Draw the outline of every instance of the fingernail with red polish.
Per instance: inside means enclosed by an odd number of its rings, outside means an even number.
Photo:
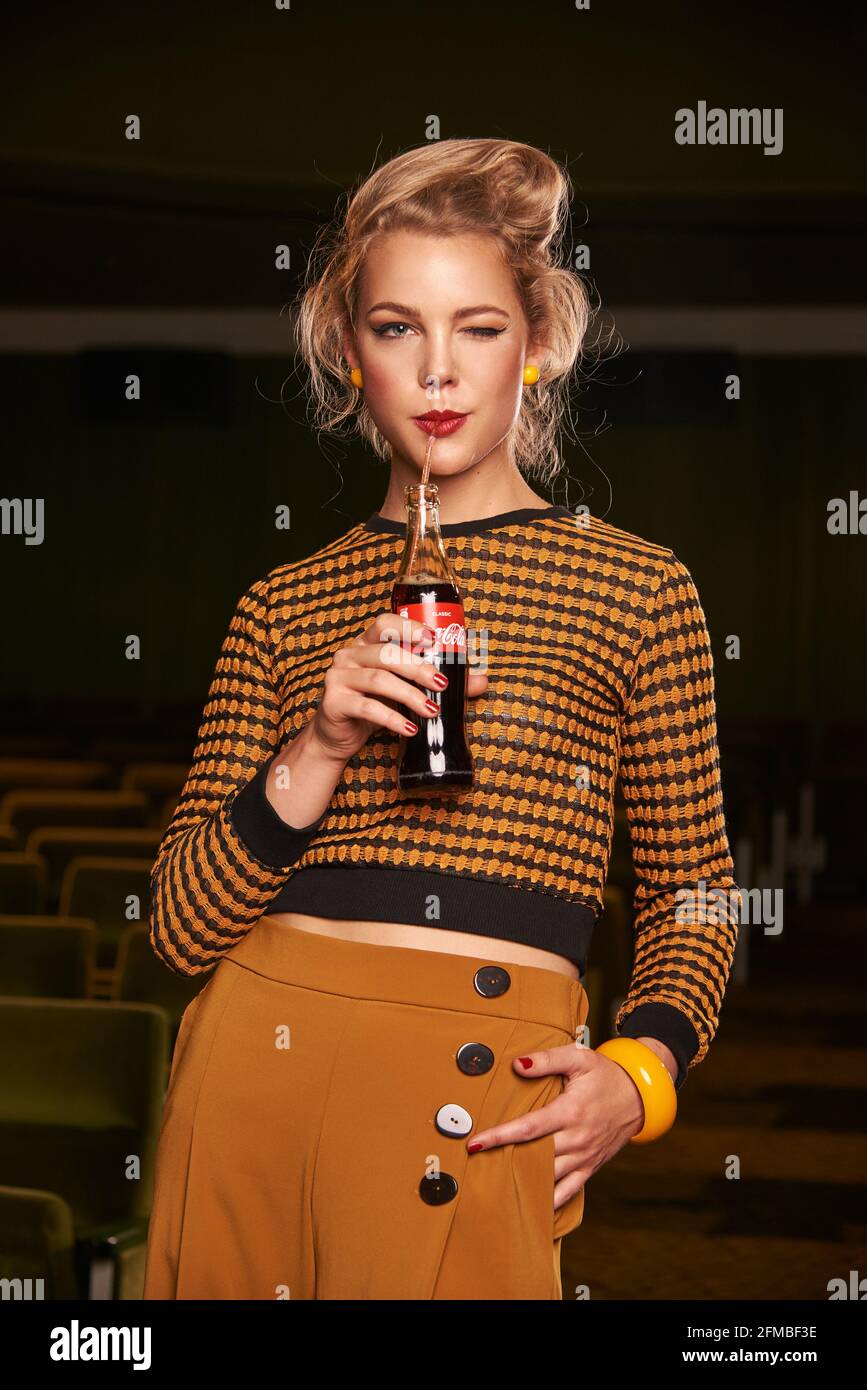
[[[482,1149],[483,1149],[484,1145],[480,1142],[476,1142],[469,1145],[467,1150],[469,1153],[473,1153]]]
[[[532,1059],[528,1057],[522,1057],[517,1060],[526,1069],[530,1068],[533,1064]]]

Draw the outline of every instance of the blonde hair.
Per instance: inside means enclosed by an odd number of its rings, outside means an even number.
[[[304,282],[295,303],[297,349],[307,366],[314,427],[334,434],[359,433],[384,461],[391,457],[391,447],[373,421],[361,394],[351,384],[342,341],[344,327],[355,325],[360,273],[369,247],[378,235],[399,230],[414,230],[440,236],[479,234],[493,238],[513,276],[532,336],[547,346],[538,382],[523,393],[523,404],[508,441],[512,458],[522,472],[548,483],[563,469],[558,440],[562,417],[568,406],[570,380],[578,364],[591,315],[589,297],[582,278],[564,264],[563,241],[572,186],[567,172],[545,153],[527,144],[503,139],[447,139],[403,152],[372,172],[353,193],[347,192],[345,212],[319,230],[308,260]]]

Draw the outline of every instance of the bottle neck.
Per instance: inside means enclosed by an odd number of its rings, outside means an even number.
[[[401,582],[428,582],[436,579],[456,583],[445,552],[439,524],[439,505],[436,487],[417,485],[406,489],[407,516],[405,541],[397,576]]]

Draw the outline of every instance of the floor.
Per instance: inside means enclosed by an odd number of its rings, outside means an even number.
[[[649,1146],[627,1145],[588,1182],[583,1223],[564,1243],[562,1266],[564,1299],[827,1299],[829,1279],[867,1276],[867,1044],[864,979],[867,906],[827,903],[787,907],[784,933],[772,939],[751,927],[749,983],[728,986],[718,1033],[704,1061],[692,1070],[679,1095],[679,1114],[672,1131]],[[725,1176],[737,1159],[741,1177]]]

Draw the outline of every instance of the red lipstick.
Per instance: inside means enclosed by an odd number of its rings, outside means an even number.
[[[424,432],[438,436],[448,435],[458,430],[468,417],[468,413],[460,413],[448,410],[444,411],[432,410],[420,416],[414,417],[415,422]]]

